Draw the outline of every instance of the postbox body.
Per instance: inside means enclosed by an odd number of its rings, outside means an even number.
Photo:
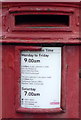
[[[2,96],[3,102],[3,118],[80,118],[80,97],[79,93],[80,83],[80,64],[81,58],[80,53],[81,49],[79,35],[79,3],[17,3],[7,3],[3,2],[3,10],[2,14],[3,18],[3,24],[2,47],[2,72],[3,98]]]

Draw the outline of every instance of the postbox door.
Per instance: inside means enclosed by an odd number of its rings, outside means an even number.
[[[19,60],[22,58],[23,60],[23,57],[26,62],[25,56],[21,57],[21,50],[23,51],[22,54],[24,55],[28,54],[27,50],[29,53],[29,54],[33,52],[35,53],[34,49],[32,51],[27,49],[31,48],[25,45],[23,46],[12,45],[4,45],[3,48],[3,61],[4,61],[2,65],[4,66],[3,69],[3,84],[4,82],[3,91],[3,99],[5,103],[5,105],[3,105],[3,109],[4,113],[3,113],[5,118],[11,117],[12,118],[26,118],[30,117],[33,118],[37,117],[54,118],[79,118],[79,75],[77,71],[79,70],[79,46],[60,46],[58,47],[61,48],[61,95],[61,103],[60,108],[62,109],[57,109],[57,110],[54,108],[50,109],[49,106],[47,111],[47,108],[43,109],[43,111],[41,111],[41,108],[37,109],[32,107],[33,108],[31,111],[31,108],[23,108],[23,106],[21,104],[21,98],[20,100],[21,92],[21,76],[23,77],[23,74],[20,76],[21,65],[23,65],[23,63],[19,63],[23,61]],[[37,48],[36,54],[40,52],[40,48],[44,48],[40,46],[39,47],[35,44],[34,48],[36,48]],[[44,77],[48,76],[49,74],[53,72],[54,71],[50,71],[50,73],[46,75],[45,71],[49,68],[46,68],[45,69],[42,74],[45,75]],[[53,94],[54,97],[54,92],[53,87],[49,86],[48,89],[52,88],[53,92],[53,93],[51,96],[50,94],[51,98]],[[47,60],[47,64],[46,62],[45,65],[47,67],[48,62],[48,58],[44,58]],[[50,44],[50,47],[56,47],[57,48],[58,46],[51,46]],[[49,76],[48,80],[52,81]],[[39,60],[37,64],[41,65],[40,64],[40,63]],[[34,64],[33,62],[33,66],[36,67]],[[54,70],[54,63],[53,65],[52,64]],[[28,88],[29,88],[31,89],[32,88],[28,86]],[[44,103],[45,103],[45,101],[41,101]],[[49,62],[49,66],[50,68],[50,64]],[[35,75],[33,76],[35,77],[37,76]],[[53,55],[49,56],[52,57],[52,56]],[[28,76],[31,77],[33,77],[32,76]],[[38,99],[39,98],[35,99],[38,100]],[[34,86],[33,89],[34,91]],[[43,90],[44,92],[44,87]],[[46,47],[45,45],[44,47]],[[7,52],[7,56],[6,54]],[[75,56],[76,54],[76,58]],[[40,60],[42,59],[38,59]],[[53,77],[52,75],[51,77]],[[38,90],[37,92],[39,92]],[[38,95],[37,97],[39,97]],[[44,52],[43,53],[44,55]],[[29,64],[28,65],[29,67]],[[46,78],[45,79],[46,81]],[[38,80],[39,82],[39,79]]]

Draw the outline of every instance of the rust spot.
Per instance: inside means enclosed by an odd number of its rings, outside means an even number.
[[[5,35],[1,36],[0,37],[1,40],[5,38]]]
[[[51,11],[50,7],[49,9],[48,7],[47,11]]]

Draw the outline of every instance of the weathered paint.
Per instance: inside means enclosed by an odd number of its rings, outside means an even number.
[[[80,120],[81,118],[81,45],[80,43],[79,50],[79,78],[80,76],[79,81],[79,105],[80,103],[79,108],[80,112],[79,110],[80,114]],[[80,26],[80,30],[79,28],[80,32],[79,35],[81,38],[81,23]],[[81,7],[80,9],[80,23],[81,21]]]
[[[5,118],[8,117],[14,118],[17,117],[22,118],[31,117],[44,117],[49,118],[47,117],[62,118],[78,118],[79,116],[79,72],[79,47],[77,46],[64,46],[63,49],[63,69],[62,67],[63,72],[62,79],[65,79],[62,82],[64,81],[63,90],[63,98],[65,95],[66,99],[66,102],[64,106],[66,106],[65,108],[65,112],[63,113],[54,114],[52,110],[52,114],[41,114],[40,116],[40,113],[36,114],[34,112],[34,115],[30,113],[31,114],[27,114],[22,113],[27,111],[22,110],[18,110],[23,112],[17,112],[16,109],[16,98],[18,94],[19,89],[17,90],[16,88],[18,80],[19,72],[18,73],[19,64],[15,64],[15,61],[17,61],[17,59],[15,55],[15,53],[17,54],[16,50],[15,52],[15,48],[16,46],[14,44],[12,48],[12,45],[3,45],[3,86],[4,84],[3,91],[3,101],[5,104],[3,106],[3,115]],[[18,78],[15,78],[15,74],[16,76]],[[76,53],[76,58],[75,56]],[[18,98],[17,101],[19,100]],[[13,61],[12,60],[13,57]],[[12,62],[10,62],[11,60]]]
[[[3,35],[1,36],[2,40],[0,40],[1,43],[3,43],[2,50],[2,60],[3,58],[2,65],[3,69],[2,69],[3,89],[3,118],[79,118],[80,116],[80,110],[81,106],[79,103],[80,98],[79,93],[80,82],[78,81],[80,80],[79,75],[79,70],[81,66],[81,57],[80,53],[81,49],[80,44],[81,46],[81,42],[79,34],[79,23],[78,19],[79,13],[79,4],[77,3],[49,3],[40,3],[42,4],[36,3],[19,3],[15,4],[11,3],[5,3],[4,1],[3,8]],[[20,58],[20,51],[18,50],[25,49],[23,50],[30,49],[31,47],[32,51],[34,47],[37,50],[41,48],[43,46],[61,46],[62,48],[62,96],[62,104],[61,109],[51,109],[49,114],[48,110],[42,114],[42,110],[39,109],[40,113],[35,109],[33,109],[32,113],[20,107],[19,95],[20,91],[19,89],[20,83],[20,72],[19,74],[20,66],[19,60]],[[64,14],[66,13],[72,15],[72,19],[71,23],[72,25],[68,30],[65,28],[60,30],[60,28],[56,30],[54,27],[52,32],[49,27],[44,29],[42,28],[36,28],[31,29],[31,30],[20,27],[18,28],[14,26],[14,20],[12,16],[16,14],[21,14],[22,10],[24,12],[23,13],[27,12],[28,15],[28,10],[31,14],[35,14],[35,10],[39,15],[42,10],[42,14],[46,15],[46,11],[51,14],[51,13],[56,12]],[[16,12],[18,11],[19,13]]]
[[[1,37],[4,40],[1,40],[0,41],[8,43],[13,43],[13,42],[17,43],[34,42],[32,43],[40,42],[40,41],[44,43],[49,42],[62,43],[66,44],[67,43],[72,43],[79,44],[81,42],[79,38],[79,5],[78,1],[75,5],[75,3],[59,3],[61,4],[55,3],[44,3],[46,4],[38,3],[15,3],[17,4],[13,3],[14,4],[10,3],[8,4],[4,2],[3,5],[3,14],[2,12],[3,18],[3,33]],[[70,15],[71,18],[69,22],[70,22],[70,26],[68,27],[59,27],[59,29],[57,25],[57,28],[51,27],[52,28],[46,27],[48,28],[44,27],[45,28],[35,25],[37,26],[17,26],[16,28],[14,19],[15,15],[22,15],[24,14],[28,15],[29,14],[40,14],[44,15],[48,14],[52,15],[50,14],[66,15]],[[48,10],[49,8],[50,10],[50,11]],[[24,35],[23,33],[24,31]],[[27,33],[28,31],[28,35]]]

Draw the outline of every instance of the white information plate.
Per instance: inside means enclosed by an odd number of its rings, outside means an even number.
[[[26,108],[60,108],[61,96],[61,47],[43,47],[41,51],[22,51],[21,54],[21,107]]]

